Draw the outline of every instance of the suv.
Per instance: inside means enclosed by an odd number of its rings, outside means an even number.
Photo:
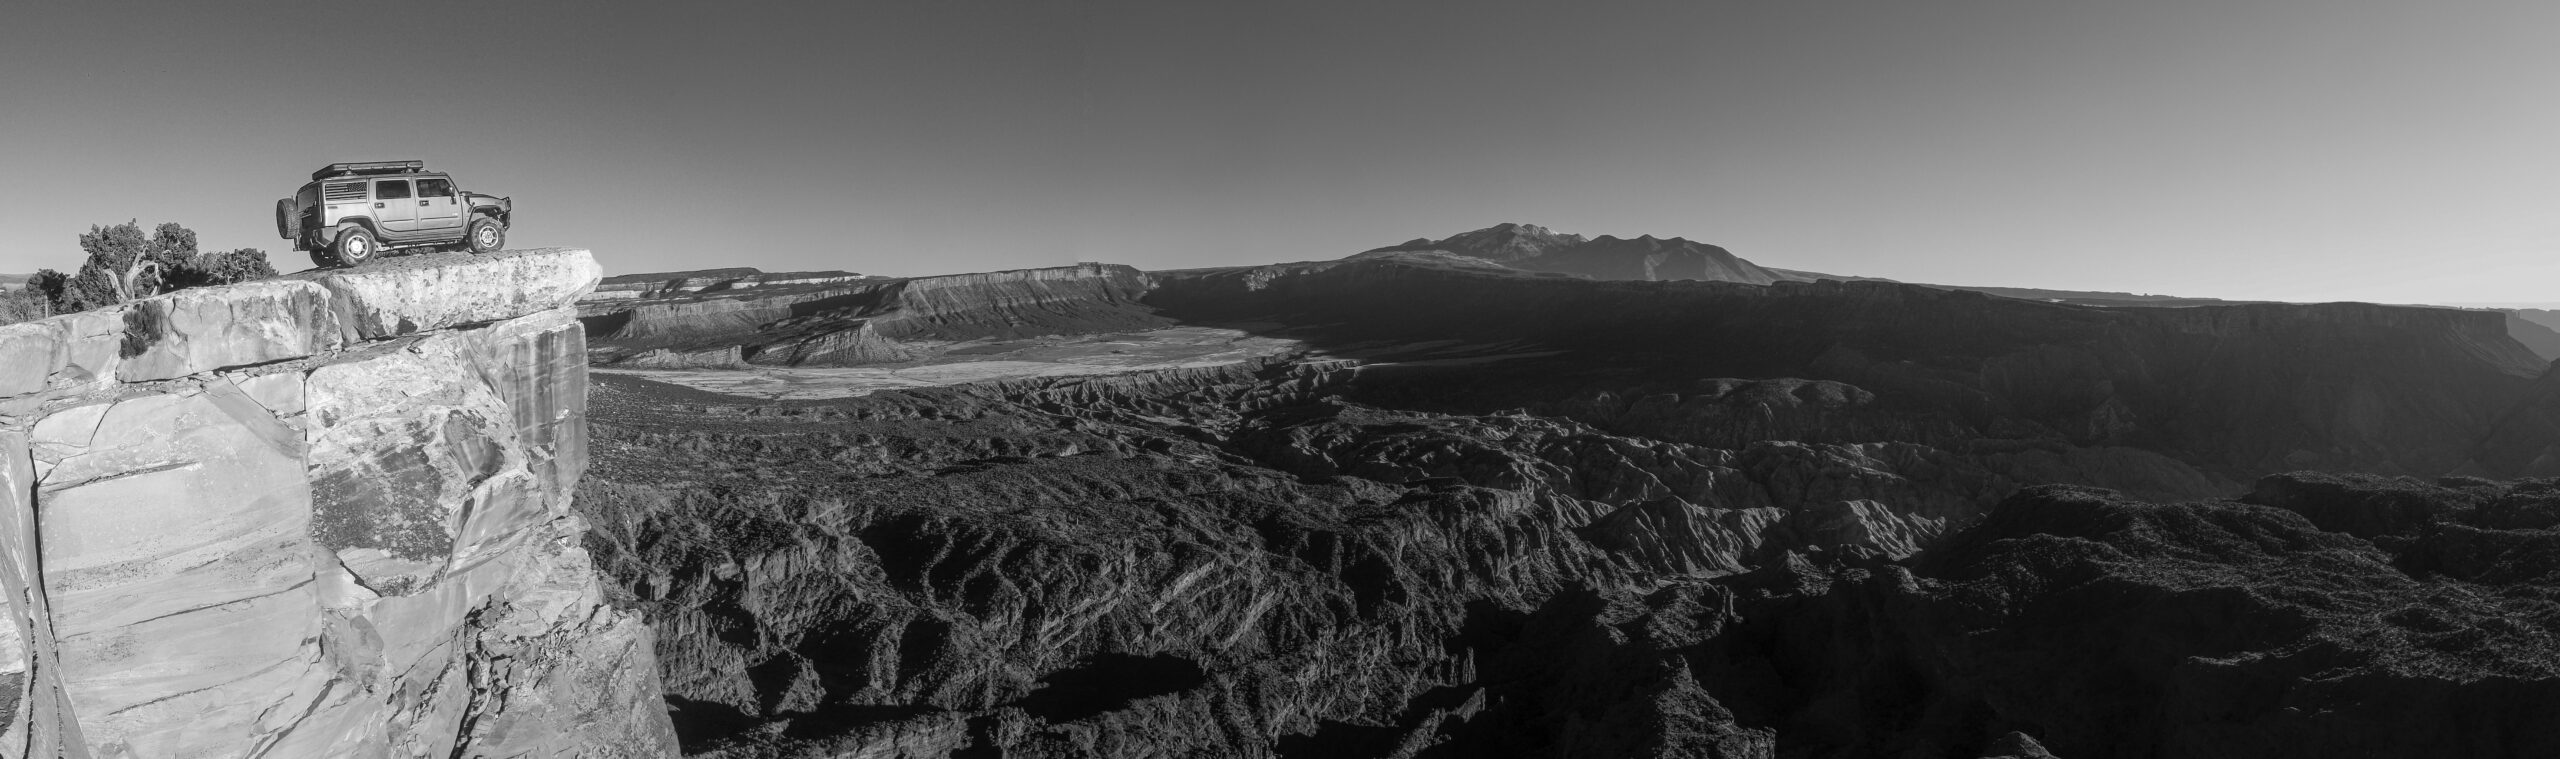
[[[477,254],[499,250],[511,221],[511,199],[461,191],[447,174],[425,171],[422,160],[331,164],[311,174],[312,180],[291,197],[276,202],[276,221],[280,236],[294,242],[295,249],[308,251],[316,266],[360,265],[391,249],[466,247]]]

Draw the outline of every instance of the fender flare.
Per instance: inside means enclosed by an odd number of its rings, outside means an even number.
[[[345,230],[352,228],[361,228],[374,236],[378,242],[383,238],[380,230],[374,227],[370,219],[346,219],[331,227],[329,233],[322,243],[328,245],[334,245],[336,240],[341,236],[345,234]]]

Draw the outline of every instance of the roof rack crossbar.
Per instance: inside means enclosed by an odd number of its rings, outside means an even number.
[[[416,160],[398,161],[352,162],[330,164],[314,172],[310,177],[315,181],[337,176],[408,173],[421,171],[424,167],[423,161]]]

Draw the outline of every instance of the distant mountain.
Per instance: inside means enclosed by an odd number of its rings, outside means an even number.
[[[1563,273],[1604,280],[1694,280],[1765,284],[1782,281],[1811,281],[1823,275],[1766,268],[1741,258],[1722,247],[1678,238],[1656,238],[1649,235],[1628,240],[1606,235],[1595,238],[1559,233],[1537,225],[1506,223],[1437,240],[1418,239],[1357,254],[1355,258],[1393,257],[1414,254],[1442,253],[1484,260],[1518,270]]]
[[[1762,266],[1718,246],[1683,239],[1646,236],[1624,239],[1605,235],[1595,238],[1557,232],[1538,225],[1505,223],[1436,240],[1418,239],[1353,255],[1352,260],[1390,258],[1469,266],[1491,265],[1514,270],[1559,273],[1598,280],[1702,280],[1764,285],[1780,282],[1848,281],[1857,282],[1899,282],[1888,279],[1831,274]],[[2249,305],[2269,302],[2100,291],[1913,283],[1932,289],[1976,292],[2005,298],[2101,307],[2172,307]],[[2490,309],[2506,313],[2510,335],[2544,360],[2560,360],[2560,310],[2507,307]]]

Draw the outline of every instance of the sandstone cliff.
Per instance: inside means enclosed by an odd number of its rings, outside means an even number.
[[[0,504],[0,578],[13,624],[0,627],[11,699],[0,755],[34,757],[376,757],[663,756],[674,751],[653,665],[651,633],[636,616],[606,607],[568,502],[586,467],[584,337],[570,306],[600,274],[585,250],[398,258],[372,266],[164,295],[95,311],[0,328]]]
[[[590,292],[580,298],[581,302],[607,301],[688,293],[718,292],[751,288],[840,284],[864,279],[863,275],[842,271],[764,272],[751,266],[678,272],[630,274],[606,277]]]

